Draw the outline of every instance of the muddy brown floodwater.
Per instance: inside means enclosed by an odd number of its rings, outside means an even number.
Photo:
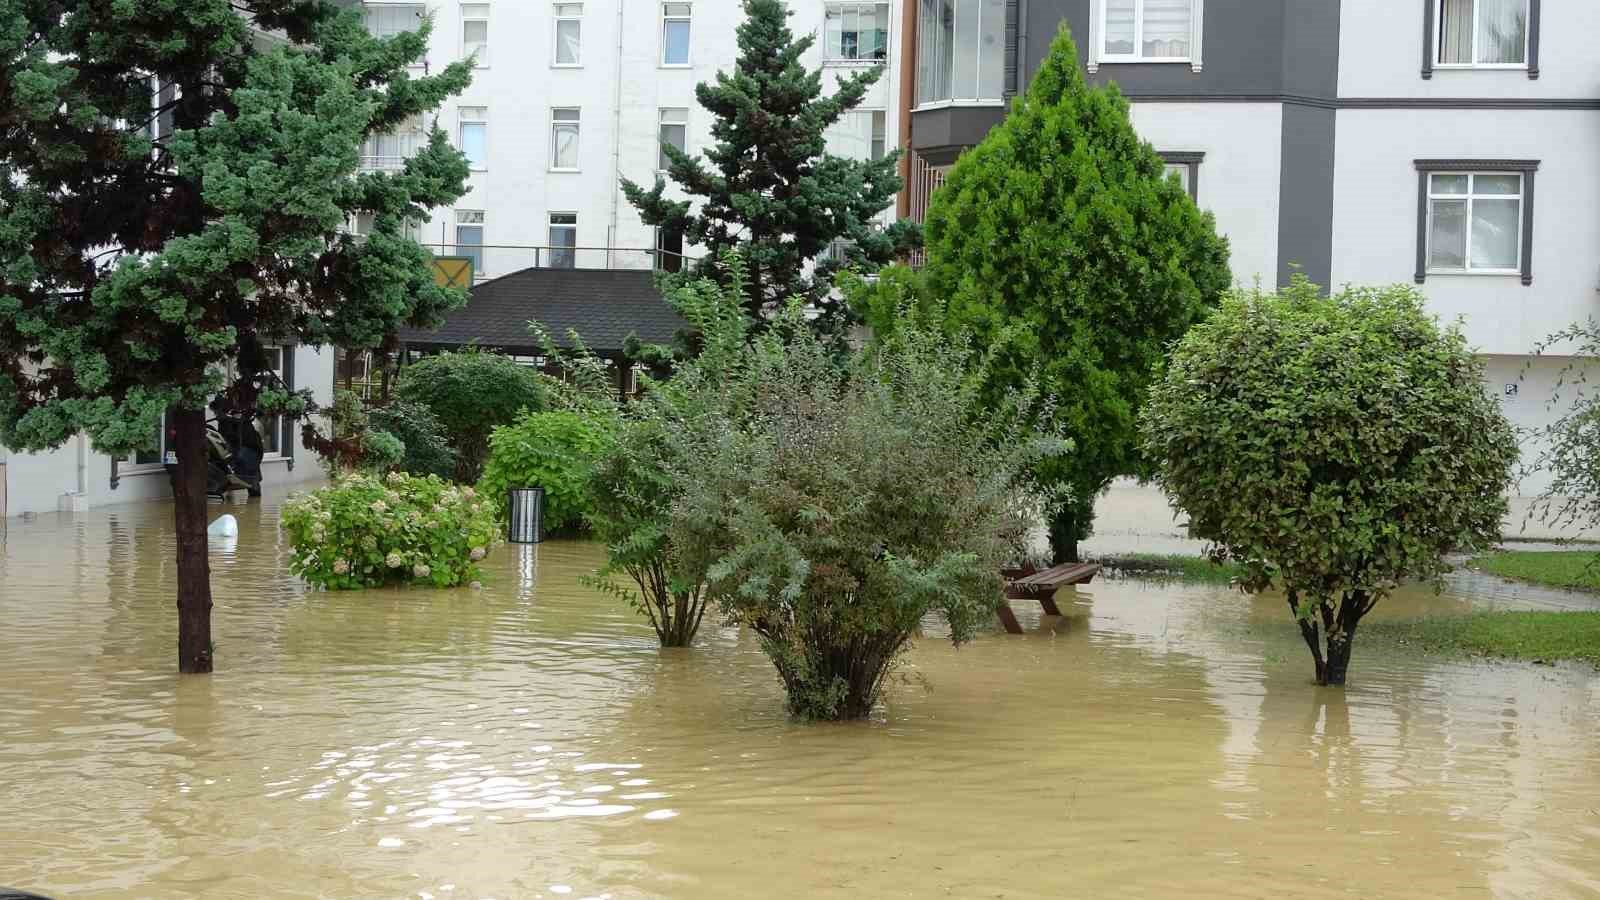
[[[173,544],[168,508],[155,504],[9,524],[0,568],[0,882],[63,898],[998,897],[1595,897],[1600,892],[1600,680],[1592,670],[1423,658],[1358,642],[1347,692],[1310,686],[1308,658],[1278,598],[1249,599],[1220,588],[1109,581],[1062,594],[1064,618],[1044,620],[1019,604],[1028,635],[990,633],[955,651],[932,620],[873,723],[811,726],[787,720],[777,679],[749,634],[708,625],[693,651],[663,651],[635,616],[577,583],[598,561],[597,546],[566,542],[500,549],[489,561],[483,590],[313,593],[288,576],[274,499],[234,509],[243,526],[236,546],[215,548],[217,675],[180,680],[174,673]],[[1442,596],[1409,590],[1376,615],[1463,611],[1477,606],[1582,606],[1571,596],[1464,578]]]

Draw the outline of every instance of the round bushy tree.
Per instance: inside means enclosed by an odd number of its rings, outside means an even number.
[[[557,410],[525,413],[513,424],[496,428],[490,438],[490,453],[477,489],[504,511],[509,488],[540,487],[544,492],[544,528],[551,533],[568,532],[587,527],[592,508],[592,473],[597,461],[604,455],[616,429],[616,421],[602,409],[593,408],[582,410]]]
[[[443,426],[456,454],[455,481],[474,484],[481,475],[488,452],[489,436],[496,427],[511,424],[523,410],[540,410],[547,407],[547,391],[539,372],[502,355],[475,348],[427,357],[403,368],[396,394],[399,400],[427,407]]]
[[[1052,516],[1052,543],[1058,560],[1077,557],[1077,542],[1088,533],[1095,497],[1118,475],[1141,474],[1136,417],[1166,348],[1204,315],[1231,283],[1226,240],[1217,235],[1213,217],[1200,211],[1175,178],[1165,177],[1162,158],[1133,131],[1126,101],[1114,86],[1090,88],[1080,71],[1075,45],[1063,27],[1034,80],[1002,124],[960,158],[933,199],[926,221],[926,289],[946,302],[952,331],[968,331],[995,351],[991,399],[1036,376],[1055,401],[1054,419],[1075,442],[1076,452],[1040,474],[1068,488],[1067,499]]]
[[[449,445],[443,425],[427,406],[401,401],[393,401],[387,405],[368,410],[368,419],[373,428],[389,433],[400,441],[404,449],[398,465],[401,470],[418,476],[435,475],[446,480],[454,474],[457,458],[454,449]]]
[[[1437,579],[1447,568],[1444,553],[1479,550],[1498,538],[1507,506],[1504,495],[1517,454],[1514,432],[1484,387],[1482,366],[1456,328],[1443,330],[1425,310],[1422,296],[1411,287],[1353,288],[1326,299],[1302,275],[1280,297],[1253,292],[1231,295],[1210,319],[1190,332],[1176,348],[1164,378],[1153,387],[1141,421],[1145,445],[1175,506],[1189,515],[1190,534],[1214,542],[1213,555],[1242,565],[1241,587],[1253,593],[1281,587],[1313,656],[1318,684],[1344,685],[1356,624],[1404,578]]]

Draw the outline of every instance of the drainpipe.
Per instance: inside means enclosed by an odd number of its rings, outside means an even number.
[[[620,207],[620,161],[623,83],[624,25],[624,11],[627,0],[617,0],[616,30],[617,34],[616,59],[616,70],[614,77],[613,138],[612,142],[613,174],[611,181],[611,219],[607,244],[607,267],[612,268],[612,252],[618,242]]]
[[[1012,86],[1014,94],[1020,95],[1025,92],[1028,86],[1026,64],[1026,55],[1028,44],[1028,14],[1030,4],[1029,0],[1019,0],[1019,15],[1017,39],[1017,45],[1015,50],[1016,60],[1015,80]]]
[[[911,162],[911,115],[916,87],[917,39],[917,0],[903,0],[902,13],[900,65],[899,144],[902,153],[898,165],[903,187],[896,201],[897,217],[901,219],[909,218],[911,210],[912,171]]]
[[[80,431],[77,437],[77,464],[76,493],[81,497],[87,496],[88,442],[86,436]]]

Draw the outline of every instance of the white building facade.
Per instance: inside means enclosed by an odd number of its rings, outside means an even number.
[[[652,267],[659,251],[694,254],[643,223],[619,190],[624,178],[649,187],[666,164],[660,146],[667,141],[694,155],[711,144],[711,116],[696,101],[695,87],[734,67],[737,26],[744,20],[740,0],[536,2],[525,0],[394,2],[371,0],[365,4],[370,29],[379,34],[412,27],[425,15],[434,22],[427,65],[431,68],[474,57],[473,85],[407,134],[377,139],[370,144],[366,165],[395,165],[437,123],[468,156],[472,169],[468,193],[451,209],[440,209],[419,228],[419,239],[443,253],[474,257],[479,280],[538,265],[585,268]],[[900,124],[897,100],[900,3],[804,0],[789,3],[791,30],[817,38],[803,64],[823,70],[825,91],[840,77],[871,67],[885,70],[861,106],[830,132],[829,152],[864,159],[892,151]]]
[[[1230,240],[1234,281],[1271,287],[1301,270],[1320,285],[1414,283],[1443,322],[1460,322],[1468,341],[1485,359],[1488,385],[1515,426],[1535,430],[1559,414],[1552,387],[1571,357],[1529,355],[1544,337],[1600,313],[1600,61],[1588,38],[1600,30],[1600,4],[1587,0],[918,0],[910,48],[920,83],[903,140],[918,156],[912,167],[927,185],[1004,115],[1003,100],[1025,87],[1062,23],[1071,29],[1091,82],[1115,82],[1130,101],[1134,127],[1185,176],[1195,197]],[[951,53],[925,58],[924,50],[951,45],[991,59],[1007,79],[967,98],[939,93]],[[963,11],[1003,5],[1006,43],[986,42],[982,15]],[[1514,512],[1548,485],[1548,475],[1536,472],[1518,485]],[[1531,462],[1540,448],[1529,443],[1523,459]]]

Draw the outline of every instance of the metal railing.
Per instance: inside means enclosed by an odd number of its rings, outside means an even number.
[[[694,257],[657,248],[591,247],[542,245],[465,244],[423,243],[435,255],[473,258],[476,281],[492,278],[531,268],[589,270],[680,271],[693,263]]]

